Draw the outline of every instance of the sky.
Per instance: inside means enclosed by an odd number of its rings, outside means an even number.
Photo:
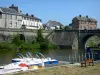
[[[100,28],[100,0],[0,0],[0,7],[8,7],[13,4],[14,4],[14,5],[19,7],[19,10],[20,8],[25,15],[27,13],[32,14],[37,17],[41,19],[42,19],[42,23],[45,23],[50,20],[58,21],[62,23],[64,25],[69,25],[69,23],[71,23],[73,18],[76,16],[80,15],[84,16],[88,15],[89,17],[97,19],[98,23],[98,28]]]

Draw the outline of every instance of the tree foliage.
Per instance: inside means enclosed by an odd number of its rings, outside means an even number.
[[[14,35],[11,43],[0,43],[0,47],[3,51],[4,49],[7,50],[15,49],[24,50],[36,50],[41,49],[39,50],[43,49],[47,50],[48,49],[55,49],[56,47],[56,46],[49,42],[49,40],[43,37],[42,32],[42,31],[40,28],[37,32],[37,35],[36,40],[30,41],[32,42],[25,42],[25,41],[20,39],[20,35],[16,34],[18,35]]]
[[[64,30],[70,30],[72,29],[68,26],[66,26],[65,25]]]
[[[12,40],[12,43],[18,46],[19,46],[23,43],[25,42],[22,40],[20,40],[20,36],[17,34],[16,36],[15,34]]]
[[[37,32],[36,42],[40,43],[44,41],[44,39],[42,33],[42,29],[39,29]]]
[[[95,45],[95,43],[91,40],[89,44],[89,47],[94,47]]]

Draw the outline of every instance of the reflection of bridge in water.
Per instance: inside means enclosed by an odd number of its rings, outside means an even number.
[[[62,48],[62,46],[66,46],[67,48],[78,49],[80,53],[86,52],[85,51],[85,44],[88,39],[93,36],[97,36],[100,37],[100,30],[55,30],[52,34],[48,36],[48,40],[49,39],[54,43],[61,46]]]

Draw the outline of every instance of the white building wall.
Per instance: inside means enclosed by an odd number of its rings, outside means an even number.
[[[43,23],[39,21],[38,23],[36,20],[29,20],[31,19],[27,20],[25,20],[24,17],[21,24],[26,26],[27,29],[37,29],[43,28],[42,24]],[[39,28],[37,28],[37,27],[38,27]]]

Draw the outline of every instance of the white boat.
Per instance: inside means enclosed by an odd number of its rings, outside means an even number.
[[[7,65],[3,66],[0,67],[0,74],[4,74],[16,72],[20,71],[24,71],[32,69],[32,70],[39,69],[39,66],[44,67],[45,65],[52,64],[58,64],[59,63],[58,60],[54,59],[49,58],[51,57],[46,58],[43,56],[44,55],[39,52],[36,52],[36,54],[37,58],[35,58],[30,54],[32,53],[27,52],[26,55],[28,57],[24,57],[21,53],[18,53],[19,58],[16,58],[12,59],[12,63]]]
[[[49,57],[46,58],[44,55],[39,52],[36,52],[36,56],[38,57],[38,60],[42,60],[43,61],[45,65],[52,64],[58,64],[60,62],[58,60],[54,59],[53,59]]]
[[[36,62],[30,61],[24,62],[26,61],[19,61],[21,62],[16,62],[3,66],[0,67],[0,74],[4,74],[13,73],[21,71],[34,70],[39,69],[39,66],[37,65],[33,65],[37,63]],[[43,66],[43,65],[42,64],[42,66]]]
[[[44,65],[54,64],[58,64],[60,62],[58,60],[54,59],[52,59],[49,57],[46,58],[44,55],[39,52],[37,52],[35,53],[37,58],[34,58],[31,54],[30,52],[26,52],[26,56],[28,57],[23,56],[21,53],[16,54],[21,58],[16,58],[12,59],[12,63],[23,62],[27,62],[28,65],[43,65],[44,62]]]
[[[3,66],[0,67],[0,74],[4,74],[11,73],[15,72],[28,70],[28,67],[27,66],[21,67],[20,64],[22,63],[13,63]]]
[[[26,57],[21,54],[22,53],[17,53],[17,54],[19,57],[20,58],[16,58],[12,59],[12,63],[25,62],[26,62],[27,65],[42,65],[42,61],[37,59],[37,58],[30,57],[30,56],[26,54],[28,56]]]

